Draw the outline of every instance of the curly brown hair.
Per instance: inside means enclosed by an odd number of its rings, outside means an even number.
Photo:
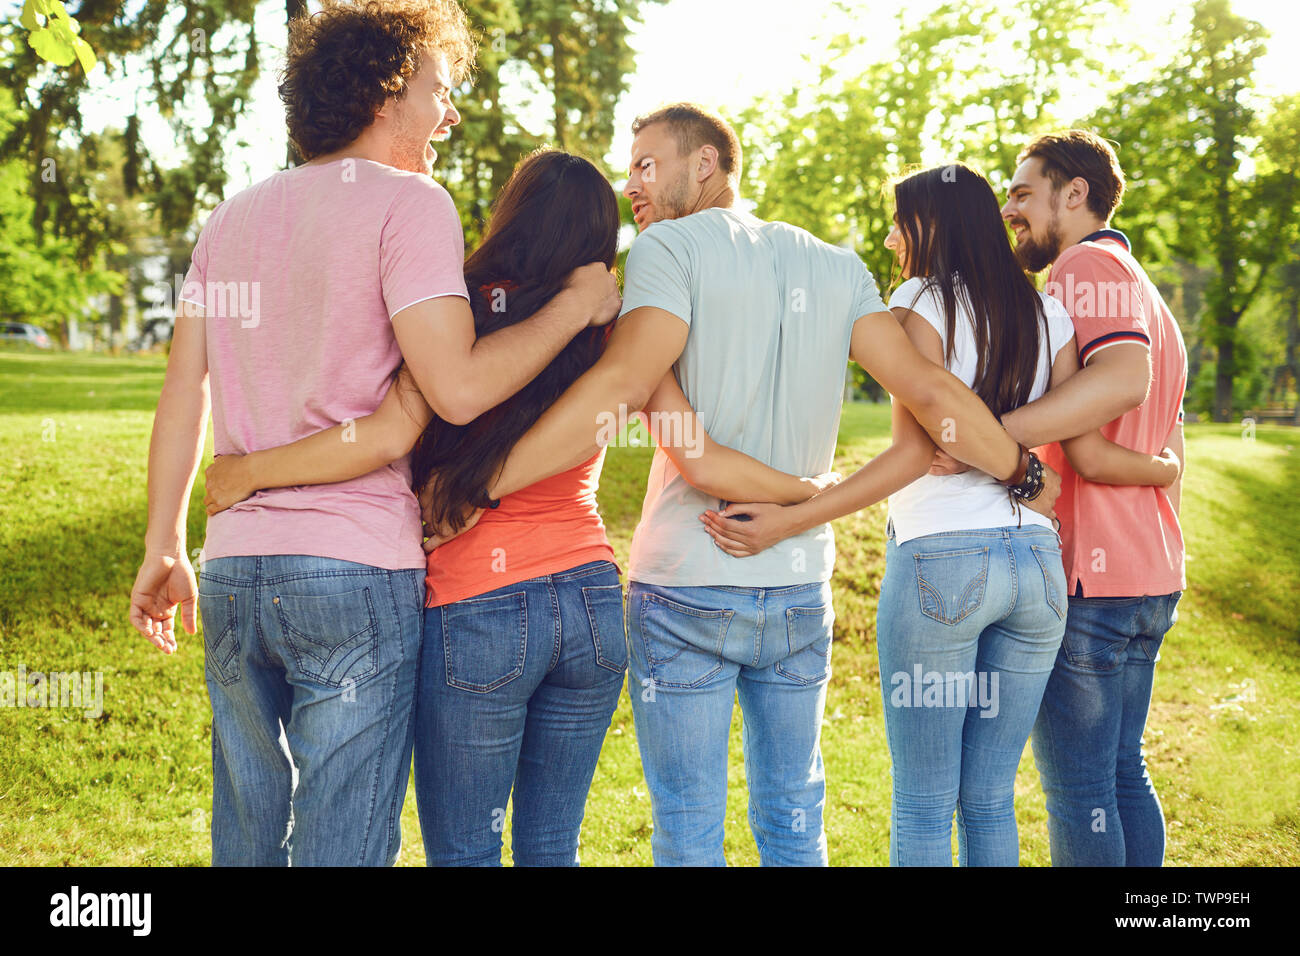
[[[289,138],[305,161],[348,146],[369,126],[387,98],[404,96],[408,79],[419,69],[424,52],[431,47],[446,55],[454,85],[464,82],[472,73],[478,45],[462,8],[455,0],[386,0],[382,2],[341,2],[334,0],[317,13],[290,22],[286,65],[278,90],[285,107]]]

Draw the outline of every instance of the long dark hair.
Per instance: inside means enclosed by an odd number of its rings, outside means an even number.
[[[523,158],[498,196],[484,240],[465,262],[465,276],[478,337],[527,319],[559,293],[572,269],[598,260],[612,267],[616,256],[620,220],[616,194],[601,172],[586,159],[554,149],[540,149]],[[433,478],[437,483],[431,509],[436,526],[460,530],[464,510],[485,503],[485,490],[499,472],[511,448],[572,383],[595,363],[602,351],[608,326],[581,331],[538,376],[511,398],[462,427],[433,416],[411,454],[413,485],[419,491]]]
[[[964,294],[974,320],[974,338],[978,357],[973,389],[996,416],[1028,402],[1040,363],[1040,333],[1048,335],[1044,308],[1039,293],[1014,255],[993,189],[978,171],[959,163],[916,172],[895,183],[896,220],[905,241],[907,272],[923,281],[913,304],[929,289],[937,289],[944,306],[947,332],[945,362],[950,365],[954,351],[958,294]]]

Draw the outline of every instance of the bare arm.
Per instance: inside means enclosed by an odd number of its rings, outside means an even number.
[[[211,516],[262,489],[339,482],[365,475],[408,454],[433,414],[405,368],[373,414],[328,428],[286,445],[260,450],[244,456],[220,455],[205,472],[206,487],[205,504]]]
[[[1171,457],[1147,455],[1124,447],[1108,440],[1098,430],[1094,429],[1079,436],[1062,440],[1062,447],[1075,470],[1081,477],[1099,484],[1167,486],[1178,475],[1179,463]],[[1049,396],[1066,387],[1066,383],[1080,375],[1076,340],[1072,337],[1058,352],[1053,362]],[[1047,396],[1003,416],[1003,421],[1008,423],[1008,431],[1027,444],[1043,435],[1018,433],[1012,429],[1023,427],[1024,419],[1014,417],[1023,412],[1033,410],[1046,400]],[[943,453],[936,453],[934,473],[953,473],[964,469]],[[1056,436],[1048,434],[1046,441],[1056,440]]]
[[[733,505],[720,512],[707,511],[701,518],[709,534],[726,553],[736,557],[752,555],[788,537],[803,533],[835,519],[877,503],[925,474],[936,447],[930,437],[903,403],[895,399],[892,405],[891,422],[893,439],[891,446],[840,484],[803,503],[783,508],[769,506]],[[936,333],[917,315],[909,313],[903,327],[909,341],[926,360],[942,362],[941,344]],[[751,520],[739,522],[731,516],[745,513]]]
[[[875,504],[924,475],[929,466],[935,447],[929,436],[901,402],[895,401],[892,408],[892,445],[842,482],[806,501],[788,507],[742,504],[729,506],[722,512],[707,511],[702,517],[707,532],[726,553],[739,558],[755,554],[785,539]],[[750,521],[736,521],[731,515],[748,514]]]
[[[688,483],[706,494],[726,501],[794,503],[806,500],[822,486],[813,479],[794,476],[777,470],[750,456],[715,442],[699,422],[698,417],[686,398],[674,374],[670,369],[644,407],[655,442],[673,462]]]
[[[1050,391],[1040,399],[1002,416],[1002,422],[1010,433],[1027,446],[1031,447],[1072,438],[1096,429],[1145,402],[1151,376],[1149,350],[1143,344],[1129,342],[1103,349],[1093,354],[1085,367],[1058,385],[1055,381]],[[1077,342],[1074,362],[1077,369]]]
[[[642,409],[684,349],[689,326],[672,313],[653,307],[638,307],[618,320],[602,357],[559,398],[514,446],[501,472],[488,490],[489,496],[497,499],[585,462],[613,437],[615,423]]]
[[[1075,471],[1086,480],[1098,483],[1120,485],[1145,485],[1166,486],[1176,479],[1180,463],[1170,458],[1143,454],[1112,442],[1094,428],[1082,434],[1061,441],[1062,448]],[[1073,336],[1058,352],[1053,361],[1049,396],[1070,387],[1070,383],[1087,373],[1079,368],[1077,342]],[[1014,415],[1031,410],[1046,400],[1046,396],[1003,417],[1004,422],[1011,420],[1008,430],[1023,424],[1012,419]],[[1122,346],[1116,346],[1098,353],[1094,361],[1102,361],[1107,352],[1118,351]],[[1126,363],[1135,361],[1137,355],[1131,354],[1113,368],[1124,368]],[[1127,346],[1145,352],[1144,346]]]
[[[1117,485],[1149,485],[1159,487],[1168,487],[1175,483],[1180,474],[1180,462],[1176,457],[1147,455],[1123,447],[1104,438],[1099,431],[1093,431],[1062,443],[1062,448],[1075,471],[1084,479],[1094,483]]]
[[[575,335],[589,325],[602,325],[616,316],[620,300],[615,278],[601,263],[592,263],[573,271],[564,289],[530,318],[477,339],[470,303],[458,296],[443,296],[414,304],[393,315],[393,329],[404,358],[421,392],[435,413],[451,424],[465,424],[507,399],[539,374]]]
[[[1002,427],[978,396],[942,366],[927,359],[913,345],[900,323],[914,314],[902,308],[894,310],[899,318],[888,312],[871,313],[858,319],[854,326],[851,344],[851,356],[883,387],[906,406],[935,443],[953,456],[1001,480],[1007,480],[1019,465],[1020,452],[1016,442]]]
[[[164,653],[175,651],[175,610],[180,606],[183,626],[192,635],[197,629],[197,585],[187,551],[187,517],[190,494],[204,448],[210,399],[203,307],[182,301],[178,306],[168,364],[152,430],[148,476],[148,521],[144,558],[131,593],[129,617],[133,626]]]
[[[1167,493],[1175,514],[1180,514],[1182,484],[1186,468],[1186,458],[1183,423],[1179,420],[1165,441],[1167,445],[1180,462],[1180,467],[1178,477],[1169,487]]]

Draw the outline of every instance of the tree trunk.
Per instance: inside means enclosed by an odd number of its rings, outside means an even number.
[[[1233,409],[1234,358],[1234,342],[1229,338],[1219,344],[1217,356],[1213,418],[1216,422],[1232,422]]]
[[[1289,308],[1286,329],[1286,367],[1290,370],[1291,386],[1298,392],[1291,423],[1300,426],[1300,287],[1292,286],[1289,290],[1288,300]]]
[[[551,22],[552,72],[552,90],[554,97],[554,110],[555,138],[557,147],[566,150],[571,148],[567,139],[567,113],[562,99],[566,81],[565,77],[561,36],[562,22],[558,19]]]

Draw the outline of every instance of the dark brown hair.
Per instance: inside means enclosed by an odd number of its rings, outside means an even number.
[[[742,152],[739,140],[733,128],[722,118],[694,104],[682,102],[669,105],[637,118],[631,126],[634,135],[650,125],[665,123],[678,146],[679,155],[684,156],[707,144],[715,147],[719,154],[719,164],[729,180],[738,180],[742,166]]]
[[[1043,174],[1051,179],[1055,190],[1059,190],[1075,178],[1082,178],[1088,182],[1087,207],[1103,221],[1108,221],[1120,205],[1125,188],[1125,178],[1114,151],[1107,141],[1089,131],[1074,129],[1068,131],[1040,136],[1023,149],[1016,160],[1019,164],[1032,157],[1040,159]]]
[[[484,240],[465,263],[465,276],[478,337],[529,318],[560,291],[572,270],[597,260],[613,267],[617,252],[620,217],[616,193],[599,169],[586,159],[553,149],[539,149],[521,161],[497,198]],[[541,373],[511,398],[461,427],[434,416],[411,453],[413,484],[418,493],[432,478],[438,482],[431,506],[435,526],[460,530],[463,510],[484,505],[487,486],[494,480],[514,444],[581,374],[588,370],[601,354],[611,325],[582,330]]]
[[[1003,414],[1028,402],[1040,363],[1040,328],[1046,336],[1046,315],[1040,295],[1014,255],[992,187],[979,172],[961,163],[919,171],[895,183],[896,220],[904,239],[908,272],[923,281],[913,304],[929,289],[937,290],[946,314],[946,364],[951,364],[955,340],[958,295],[962,296],[973,318],[977,365],[972,388],[995,415]]]
[[[431,47],[445,54],[455,85],[465,81],[473,69],[477,46],[461,6],[453,0],[441,0],[373,2],[328,2],[320,12],[293,20],[289,26],[287,61],[279,88],[291,141],[305,161],[348,146],[369,126],[387,98],[404,96],[409,78],[420,68],[422,58]]]

